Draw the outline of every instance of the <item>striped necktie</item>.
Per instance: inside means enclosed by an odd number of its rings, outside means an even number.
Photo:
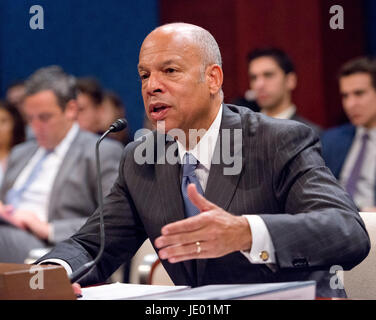
[[[181,188],[184,202],[185,210],[185,216],[190,217],[195,215],[199,213],[199,209],[192,203],[188,197],[187,188],[190,183],[194,183],[198,192],[203,196],[203,191],[200,183],[195,173],[195,169],[196,169],[199,163],[197,159],[190,153],[185,153],[183,161],[183,173],[182,184]]]
[[[361,170],[364,160],[366,152],[367,143],[369,136],[366,132],[362,137],[362,142],[360,150],[356,160],[349,177],[346,184],[346,189],[352,198],[353,197],[356,191],[356,187],[359,179]]]

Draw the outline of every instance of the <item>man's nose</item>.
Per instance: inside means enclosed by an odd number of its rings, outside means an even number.
[[[254,90],[259,90],[263,88],[265,83],[264,79],[262,77],[258,77],[254,79],[253,79],[251,83],[251,89]]]
[[[355,108],[357,104],[357,100],[356,97],[352,96],[350,96],[345,99],[344,99],[343,103],[345,108],[351,110],[349,109],[353,109]]]
[[[33,118],[31,121],[30,119],[28,123],[29,125],[32,129],[35,134],[37,132],[40,131],[41,125],[41,121],[37,118]]]
[[[152,95],[158,92],[162,92],[163,91],[163,87],[161,77],[157,72],[152,72],[149,76],[149,77],[147,81],[147,93],[151,95]]]

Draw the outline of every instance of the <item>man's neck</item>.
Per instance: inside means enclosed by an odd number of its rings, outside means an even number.
[[[181,141],[181,143],[186,143],[185,146],[187,150],[193,149],[200,141],[201,139],[204,135],[209,129],[211,127],[217,116],[221,106],[223,102],[222,101],[215,105],[215,106],[211,111],[207,117],[208,121],[205,122],[207,123],[202,123],[202,125],[199,125],[198,128],[189,129],[187,132],[185,129],[185,142]]]
[[[266,109],[262,109],[262,112],[268,116],[273,117],[277,116],[282,113],[289,109],[291,106],[292,108],[292,104],[291,100],[287,100],[272,108]]]
[[[7,148],[1,148],[0,146],[0,160],[2,160],[6,158],[7,158],[7,157],[9,154],[9,149]]]

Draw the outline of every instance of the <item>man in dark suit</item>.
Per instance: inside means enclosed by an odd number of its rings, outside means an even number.
[[[248,58],[248,71],[250,84],[250,88],[254,95],[257,103],[260,108],[262,113],[275,118],[284,119],[289,119],[301,122],[309,126],[319,134],[321,130],[319,126],[299,115],[296,106],[293,104],[291,95],[297,84],[297,77],[294,65],[290,57],[282,50],[275,48],[258,48],[249,53]]]
[[[368,255],[369,238],[355,206],[325,166],[321,157],[318,138],[311,129],[297,122],[273,119],[245,108],[223,104],[221,56],[216,40],[206,30],[190,24],[176,23],[162,26],[151,32],[144,41],[140,51],[138,67],[146,113],[157,129],[127,146],[123,154],[118,177],[110,194],[104,199],[104,216],[106,232],[106,249],[96,268],[79,282],[83,285],[104,281],[120,265],[134,254],[148,236],[174,284],[195,286],[223,283],[259,283],[313,279],[317,281],[317,296],[345,296],[344,290],[330,287],[331,265],[340,265],[345,269],[352,268]],[[74,271],[97,255],[99,248],[99,214],[97,210],[77,233],[68,240],[59,244],[38,263],[47,263],[50,258],[64,264],[68,272]]]
[[[339,179],[341,183],[353,198],[358,207],[362,211],[376,211],[376,63],[374,60],[364,57],[351,60],[342,67],[339,77],[339,83],[343,106],[344,110],[351,123],[327,130],[322,136],[322,154],[327,166],[331,169],[335,177]]]
[[[74,234],[84,223],[89,215],[94,211],[98,204],[96,184],[95,146],[98,136],[80,129],[76,122],[77,108],[74,77],[66,74],[60,67],[52,66],[38,69],[26,81],[23,108],[29,124],[34,132],[35,138],[17,146],[11,152],[0,193],[0,200],[13,209],[7,215],[16,226],[0,221],[0,262],[8,262],[23,263],[32,249],[50,247]],[[103,190],[107,194],[116,178],[119,163],[123,148],[121,144],[113,141],[103,141],[102,153]]]

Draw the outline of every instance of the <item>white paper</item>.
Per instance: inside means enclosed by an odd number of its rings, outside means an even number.
[[[150,285],[132,284],[122,283],[116,282],[116,283],[97,286],[86,288],[82,288],[82,297],[77,300],[110,300],[133,299],[142,296],[153,294],[163,293],[182,290],[190,287],[187,286],[172,286]]]

